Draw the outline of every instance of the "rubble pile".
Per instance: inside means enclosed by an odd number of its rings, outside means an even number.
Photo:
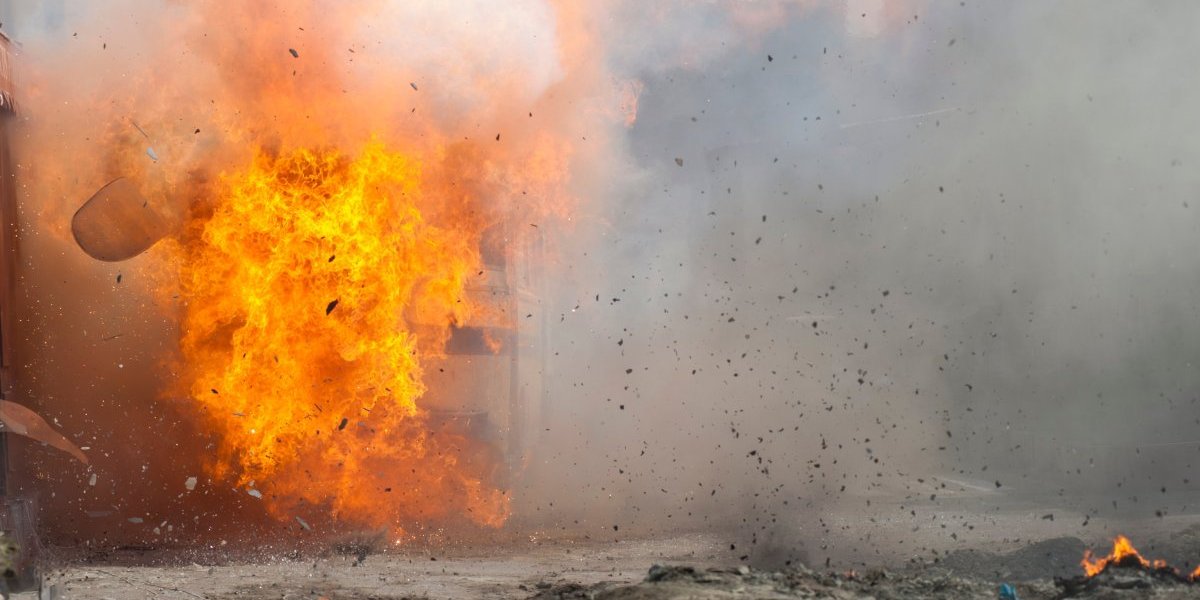
[[[1197,597],[1200,591],[1186,580],[1163,571],[1135,568],[1112,568],[1094,577],[1042,578],[1006,585],[988,577],[960,574],[936,566],[898,572],[879,569],[865,572],[819,572],[801,566],[779,571],[757,571],[746,567],[702,569],[686,566],[664,566],[654,565],[642,582],[626,585],[603,583],[588,586],[574,583],[545,586],[530,596],[530,600],[708,600],[752,598],[760,599],[913,600],[992,600],[1010,598],[1029,600],[1133,600],[1147,598],[1172,600]],[[1005,596],[1002,587],[1008,587],[1016,596]]]
[[[1200,592],[1187,578],[1168,568],[1143,568],[1136,566],[1109,567],[1095,576],[1081,576],[1070,578],[1056,578],[1055,583],[1061,590],[1055,599],[1146,598],[1196,598]]]
[[[643,582],[630,585],[599,584],[592,586],[565,584],[542,590],[530,598],[538,600],[646,600],[747,598],[778,599],[806,598],[898,600],[902,599],[959,600],[980,599],[995,600],[998,586],[985,580],[956,576],[942,569],[919,574],[905,574],[876,569],[868,572],[823,573],[800,566],[780,571],[757,571],[746,567],[713,569],[698,569],[686,566],[664,566],[654,565]],[[1021,590],[1036,592],[1030,598],[1050,597],[1052,585],[1021,586]]]
[[[1032,543],[1007,553],[998,553],[974,549],[958,550],[944,556],[937,565],[957,574],[997,581],[1026,581],[1074,576],[1080,572],[1080,558],[1086,550],[1085,541],[1074,537],[1058,537]]]

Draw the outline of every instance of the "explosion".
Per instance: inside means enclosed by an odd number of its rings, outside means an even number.
[[[462,513],[478,524],[501,525],[508,513],[508,499],[486,482],[480,449],[458,434],[434,431],[421,407],[423,350],[435,353],[451,327],[465,324],[473,310],[464,285],[480,265],[478,220],[454,214],[454,227],[429,222],[419,208],[424,195],[419,162],[372,142],[353,158],[336,151],[293,150],[274,156],[261,153],[247,169],[224,176],[210,214],[196,219],[178,249],[183,312],[181,347],[187,393],[215,434],[217,448],[209,467],[213,477],[259,493],[273,514],[288,520],[306,505],[374,526],[402,527],[406,524]],[[422,341],[412,330],[418,323],[435,338]]]
[[[458,522],[498,528],[512,512],[508,490],[541,429],[523,424],[523,401],[539,383],[520,380],[540,376],[536,341],[538,261],[575,219],[591,218],[575,200],[575,166],[585,162],[598,180],[612,168],[613,133],[636,118],[638,83],[614,79],[599,57],[592,7],[544,4],[478,7],[506,19],[480,18],[463,28],[459,11],[421,3],[330,4],[317,0],[262,5],[220,0],[156,5],[120,0],[123,10],[98,2],[87,9],[98,18],[153,13],[163,27],[97,43],[102,51],[83,55],[60,50],[50,38],[27,45],[28,107],[23,156],[71,157],[60,161],[28,160],[31,195],[57,201],[37,204],[36,221],[65,241],[72,240],[80,206],[102,196],[97,206],[123,207],[122,218],[97,220],[89,234],[122,242],[127,213],[153,217],[142,245],[121,255],[67,254],[82,274],[96,271],[95,258],[113,260],[115,291],[128,305],[87,313],[87,324],[103,323],[107,379],[90,375],[84,394],[56,380],[44,394],[90,401],[89,427],[119,433],[93,461],[98,475],[85,501],[51,510],[112,511],[122,534],[136,539],[180,536],[183,527],[211,534],[265,512],[288,526],[386,529],[399,536]],[[193,516],[171,536],[138,524]],[[99,532],[116,531],[83,513]]]

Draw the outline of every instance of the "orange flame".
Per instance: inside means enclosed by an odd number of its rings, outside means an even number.
[[[187,392],[216,434],[217,455],[210,463],[211,474],[261,498],[276,517],[287,519],[314,508],[367,525],[402,530],[408,524],[460,514],[479,524],[495,526],[504,522],[510,509],[505,493],[487,484],[487,456],[460,435],[435,429],[417,403],[423,392],[422,359],[439,351],[451,326],[466,322],[473,310],[464,285],[481,263],[478,245],[482,225],[457,214],[450,225],[432,223],[419,209],[424,194],[420,162],[372,142],[353,158],[335,151],[291,150],[275,156],[261,153],[247,169],[224,176],[211,214],[194,220],[177,250],[184,309],[181,347]],[[414,334],[416,324],[429,340]]]
[[[458,516],[488,526],[502,524],[510,510],[491,440],[471,438],[433,411],[459,393],[421,375],[436,372],[453,325],[479,328],[492,352],[516,351],[511,306],[500,310],[481,294],[482,256],[541,247],[543,234],[593,216],[575,209],[573,195],[623,168],[616,125],[634,123],[641,84],[611,72],[605,58],[604,5],[555,1],[550,9],[498,6],[466,27],[456,13],[427,3],[341,3],[336,10],[313,0],[259,3],[199,0],[138,13],[162,27],[133,27],[119,10],[97,10],[94,31],[126,31],[119,44],[105,38],[105,53],[60,52],[58,38],[32,41],[23,134],[28,198],[54,198],[25,213],[72,245],[63,223],[100,185],[121,175],[185,229],[128,266],[158,283],[158,298],[181,327],[180,354],[170,376],[189,428],[206,439],[185,439],[216,484],[234,486],[279,518],[319,526],[323,517],[397,530]],[[164,482],[194,475],[177,471],[177,441],[139,435],[144,444],[119,457],[100,457],[98,470],[124,474],[128,455],[159,461],[162,481],[128,475],[119,494],[160,504]],[[176,55],[148,49],[185,46],[186,65]],[[118,425],[139,431],[143,423],[129,418]],[[572,175],[575,165],[589,166],[582,177]]]
[[[1100,558],[1096,558],[1091,550],[1086,550],[1081,563],[1087,577],[1096,576],[1111,565],[1126,566],[1139,566],[1143,569],[1176,571],[1164,559],[1149,560],[1141,556],[1128,538],[1119,534],[1114,540],[1112,550],[1108,556]],[[1199,566],[1187,579],[1195,580],[1200,571]]]
[[[1138,553],[1128,538],[1119,534],[1114,540],[1112,551],[1107,557],[1095,558],[1091,550],[1086,550],[1081,563],[1087,576],[1095,576],[1104,570],[1108,565],[1122,562],[1131,557],[1137,561],[1141,566],[1149,568],[1151,564]]]

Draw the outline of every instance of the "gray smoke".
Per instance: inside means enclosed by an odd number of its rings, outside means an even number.
[[[1195,43],[1185,29],[1198,10],[1190,3],[1131,4],[943,2],[892,10],[884,25],[854,25],[859,11],[832,6],[796,13],[760,38],[726,43],[727,21],[698,19],[686,10],[647,31],[621,20],[633,39],[617,57],[645,86],[627,149],[639,175],[611,194],[599,221],[560,261],[571,282],[555,295],[548,451],[539,473],[557,489],[536,506],[602,537],[621,537],[611,526],[630,524],[665,533],[693,527],[733,527],[734,557],[755,553],[754,546],[810,547],[830,533],[822,509],[860,506],[859,539],[870,538],[871,517],[908,518],[907,502],[933,495],[947,478],[1063,506],[1081,513],[1141,517],[1184,509],[1158,491],[1195,487],[1187,478],[1197,446],[1197,222],[1195,193],[1200,147],[1190,135],[1200,92],[1186,77]],[[721,48],[694,64],[658,63],[664,47],[696,40]]]
[[[1185,0],[1152,3],[1040,2],[851,2],[614,3],[582,7],[605,53],[596,60],[625,90],[640,90],[636,122],[627,128],[582,116],[568,125],[596,145],[572,165],[572,185],[580,200],[572,231],[549,233],[544,302],[546,365],[538,444],[515,489],[515,526],[604,539],[695,530],[727,532],[731,558],[822,560],[836,551],[819,545],[838,536],[862,541],[841,551],[870,558],[876,519],[906,519],[913,501],[936,498],[949,479],[1091,515],[1140,518],[1184,509],[1159,489],[1185,490],[1197,446],[1198,250],[1196,203],[1200,90],[1188,77],[1200,44],[1190,30],[1200,8]],[[96,267],[31,229],[24,240],[27,274],[39,283],[28,296],[29,394],[51,406],[52,395],[94,393],[95,379],[121,383],[118,368],[154,369],[160,321],[128,318],[136,327],[95,352],[136,360],[87,369],[68,384],[46,382],[55,372],[74,372],[77,353],[61,349],[64,321],[80,331],[101,316],[138,310],[136,299],[77,295],[79,276],[90,290],[115,277],[119,269]],[[136,416],[153,383],[139,380],[147,389],[105,386],[108,415]],[[71,17],[61,11],[31,11],[13,27],[64,33]],[[541,87],[557,76],[544,38],[530,43]],[[537,32],[553,35],[554,20],[533,6]],[[90,416],[78,410],[59,415],[83,432]],[[864,516],[848,526],[824,518],[836,510]]]

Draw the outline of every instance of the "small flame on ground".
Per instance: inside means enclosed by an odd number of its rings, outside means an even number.
[[[1143,569],[1154,570],[1168,570],[1177,574],[1178,570],[1172,567],[1163,559],[1148,560],[1139,553],[1128,538],[1119,534],[1114,540],[1112,550],[1108,556],[1096,558],[1090,549],[1085,551],[1081,564],[1087,577],[1093,577],[1100,574],[1111,565],[1122,566],[1137,566]],[[1200,565],[1187,576],[1188,581],[1196,581],[1200,576]]]

